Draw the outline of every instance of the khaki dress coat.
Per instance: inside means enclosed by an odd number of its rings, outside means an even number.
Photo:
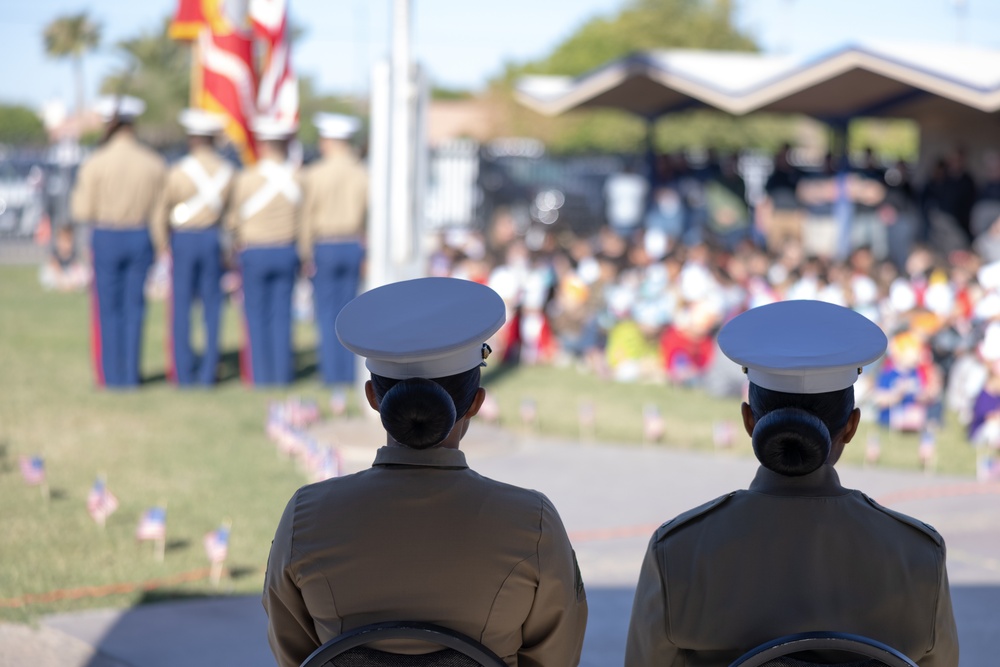
[[[259,210],[248,216],[243,216],[243,205],[269,182],[262,172],[262,160],[238,173],[234,179],[232,193],[225,219],[225,227],[233,236],[235,246],[237,250],[254,247],[282,246],[295,244],[299,237],[300,208],[301,204],[301,177],[297,174],[293,180],[294,186],[289,192],[280,191]]]
[[[407,620],[440,624],[474,638],[494,651],[513,667],[562,667],[578,665],[587,617],[586,597],[573,551],[557,511],[543,494],[488,479],[469,469],[462,451],[437,447],[420,451],[400,446],[379,448],[373,466],[365,471],[303,487],[290,500],[279,523],[269,557],[262,603],[269,617],[269,641],[281,667],[295,667],[323,643],[341,633],[375,622]]]
[[[155,208],[151,224],[151,232],[155,248],[159,253],[168,250],[171,230],[171,213],[177,205],[187,202],[198,193],[198,186],[178,163],[167,172],[165,185]],[[219,194],[224,209],[216,211],[209,206],[203,206],[182,224],[184,230],[198,230],[210,228],[219,224],[232,190],[234,179],[230,179]],[[224,158],[209,146],[198,146],[189,155],[197,160],[208,175],[213,178],[228,165]]]
[[[302,179],[303,195],[301,222],[300,256],[306,261],[311,260],[313,244],[320,242],[362,241],[364,236],[369,182],[367,172],[362,164],[345,148],[323,158],[304,170]]]
[[[75,221],[109,229],[139,229],[148,227],[164,182],[166,167],[162,157],[139,142],[130,131],[119,130],[80,167],[71,197],[71,214]]]
[[[880,506],[859,491],[843,488],[833,467],[825,466],[802,477],[784,477],[761,467],[748,490],[736,491],[668,521],[653,534],[641,570],[629,626],[625,667],[725,667],[749,649],[786,634],[813,631],[836,631],[864,635],[896,648],[923,667],[957,667],[958,643],[945,564],[945,545],[940,535],[924,523]]]

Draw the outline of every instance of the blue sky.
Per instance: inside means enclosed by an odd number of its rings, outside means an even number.
[[[735,0],[738,24],[752,34],[766,52],[818,54],[858,40],[878,40],[961,43],[1000,49],[1000,2],[994,0]],[[623,5],[622,0],[503,0],[486,3],[473,0],[413,0],[413,49],[418,60],[426,66],[435,84],[477,90],[508,61],[523,61],[542,56],[592,16],[612,14]],[[72,101],[71,65],[46,58],[40,33],[53,17],[86,9],[104,26],[104,47],[85,61],[88,96],[92,97],[101,77],[122,62],[112,46],[116,41],[159,26],[159,18],[172,12],[176,0],[0,0],[0,101],[25,103],[36,107],[53,97]],[[371,63],[388,53],[390,0],[291,0],[293,19],[307,29],[292,58],[299,73],[313,76],[321,92],[356,94],[366,92]]]

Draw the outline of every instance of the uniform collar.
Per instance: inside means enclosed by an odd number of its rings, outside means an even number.
[[[838,474],[831,465],[823,465],[812,473],[795,477],[781,475],[763,467],[759,467],[755,477],[749,487],[750,491],[768,495],[783,496],[802,496],[819,497],[844,495],[851,492],[841,485]]]
[[[464,453],[457,449],[438,447],[433,447],[422,450],[418,450],[403,446],[395,445],[379,447],[373,465],[404,465],[449,468],[468,468]]]

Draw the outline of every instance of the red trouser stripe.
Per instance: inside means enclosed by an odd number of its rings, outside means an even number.
[[[166,342],[166,374],[168,381],[177,384],[176,364],[173,329],[174,329],[175,292],[173,288],[173,277],[171,268],[171,276],[170,293],[166,301],[166,325],[167,329]]]
[[[103,368],[102,343],[99,298],[96,276],[96,268],[92,262],[91,297],[91,357],[97,386],[101,387],[105,387],[105,380]]]
[[[240,302],[242,315],[241,319],[242,331],[242,343],[239,354],[240,372],[240,376],[243,383],[247,385],[254,385],[252,361],[252,356],[250,343],[249,328],[247,320],[245,300],[241,287],[237,297]]]

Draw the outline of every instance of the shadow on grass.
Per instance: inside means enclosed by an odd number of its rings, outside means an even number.
[[[309,378],[318,373],[318,353],[316,347],[294,351],[294,380],[298,381]]]
[[[189,547],[191,543],[189,539],[174,539],[167,542],[164,547],[165,551],[173,551],[185,549]]]
[[[240,348],[220,350],[219,363],[217,373],[217,383],[241,382],[240,363]],[[293,354],[294,381],[299,381],[307,379],[315,375],[318,371],[318,355],[315,347],[301,350],[296,350]],[[142,381],[143,385],[162,383],[168,381],[165,372],[159,372],[145,376]],[[0,443],[0,468],[5,464],[5,456],[2,443]]]
[[[259,575],[260,571],[260,567],[240,566],[233,566],[228,569],[229,578],[236,580],[244,578],[253,575]]]

